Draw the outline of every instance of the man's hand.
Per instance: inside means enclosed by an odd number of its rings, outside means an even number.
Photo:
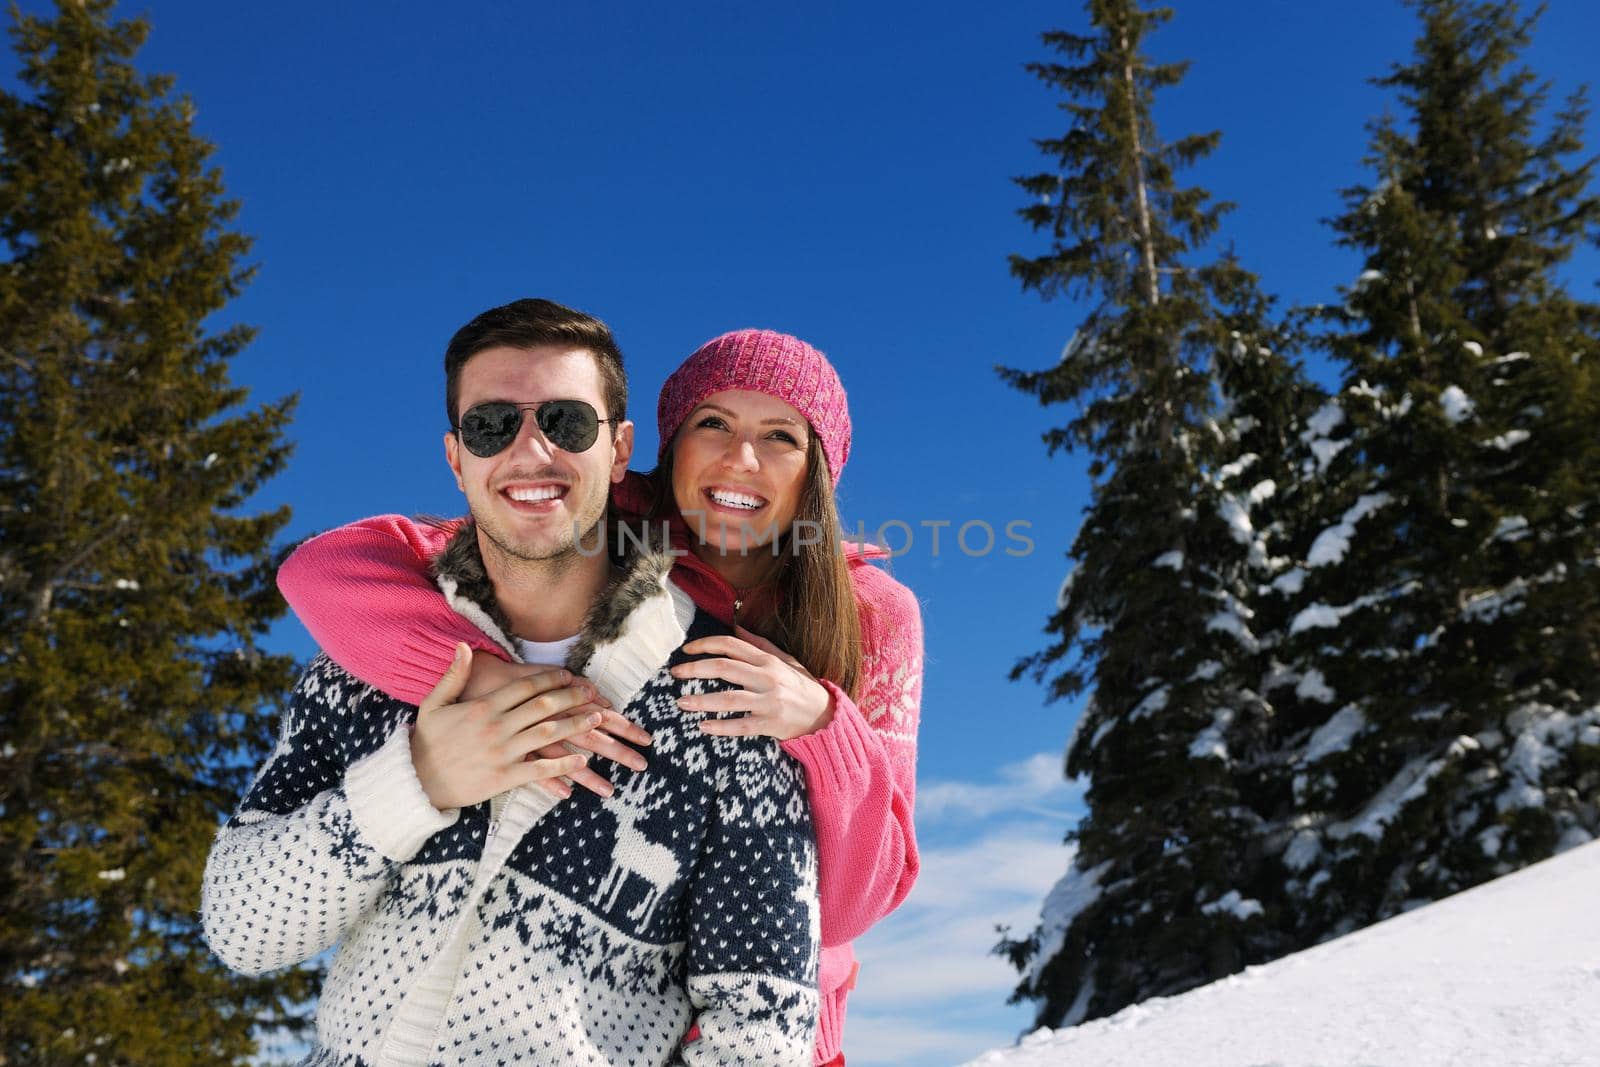
[[[569,754],[568,744],[637,771],[646,770],[647,762],[644,756],[618,739],[624,739],[646,747],[654,740],[651,734],[622,716],[590,681],[576,677],[572,684],[590,687],[595,693],[594,702],[600,706],[602,721],[598,727],[576,737],[537,750],[537,756],[555,759]],[[561,670],[560,666],[510,663],[492,655],[475,656],[470,665],[470,677],[461,698],[469,699],[486,695],[519,679]],[[568,775],[574,784],[581,786],[602,797],[609,797],[615,792],[612,783],[592,767],[585,767]]]
[[[559,779],[584,769],[588,756],[572,753],[556,758],[528,758],[535,752],[585,734],[604,720],[591,687],[574,683],[570,671],[551,670],[518,679],[483,696],[458,702],[468,681],[472,656],[469,646],[457,645],[455,658],[443,677],[421,704],[411,743],[412,758],[419,780],[432,805],[440,809],[467,807],[523,784],[538,783],[563,797],[571,792]]]

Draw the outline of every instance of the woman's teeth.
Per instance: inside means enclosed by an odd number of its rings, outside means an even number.
[[[721,506],[749,510],[759,509],[767,502],[763,499],[752,495],[721,490],[713,490],[708,493],[712,500]]]

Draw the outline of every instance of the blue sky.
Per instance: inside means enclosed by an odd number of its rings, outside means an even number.
[[[948,1064],[1012,1039],[1030,1016],[1004,1004],[1011,972],[986,953],[996,921],[1027,928],[1067,857],[1059,843],[1080,802],[1057,768],[1076,708],[1043,703],[1038,687],[1005,679],[1014,659],[1038,648],[1088,487],[1079,458],[1046,459],[1039,433],[1066,418],[1001,385],[993,365],[1040,366],[1054,360],[1084,309],[1023,294],[1006,272],[1006,254],[1046,247],[1012,213],[1024,202],[1009,177],[1043,168],[1031,140],[1061,131],[1057,102],[1021,66],[1042,57],[1039,31],[1085,26],[1077,3],[863,5],[422,3],[232,5],[159,0],[123,8],[154,23],[140,65],[173,74],[194,100],[254,248],[259,277],[224,317],[261,328],[234,373],[262,401],[299,390],[295,459],[259,500],[294,505],[293,538],[377,511],[456,513],[461,503],[442,460],[442,349],[452,330],[481,309],[521,296],[547,296],[601,315],[614,327],[629,362],[642,450],[654,454],[654,391],[676,362],[709,336],[750,324],[798,333],[831,355],[851,395],[856,441],[840,490],[846,523],[907,522],[916,538],[893,570],[921,596],[928,634],[918,810],[926,873],[911,902],[865,941],[846,1048],[853,1064]],[[1364,127],[1387,103],[1365,80],[1407,54],[1415,27],[1399,3],[1208,2],[1183,4],[1150,46],[1157,59],[1193,59],[1190,77],[1159,104],[1165,136],[1222,128],[1222,148],[1188,177],[1239,206],[1222,235],[1287,303],[1324,301],[1361,269],[1318,221],[1338,211],[1337,189],[1363,178]],[[1554,0],[1529,59],[1564,94],[1587,75],[1600,9],[1582,0]],[[953,542],[963,522],[1027,522],[1032,553],[967,556]],[[310,640],[292,621],[273,631],[274,646],[308,657]],[[1591,252],[1571,269],[1586,291],[1598,272]],[[926,522],[949,520],[936,555]]]

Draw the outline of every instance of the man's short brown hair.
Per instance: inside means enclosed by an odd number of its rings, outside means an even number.
[[[608,327],[595,317],[545,299],[527,298],[484,311],[458,330],[448,344],[444,358],[447,412],[450,426],[458,426],[459,375],[463,366],[477,353],[497,346],[526,349],[542,345],[566,345],[585,349],[593,355],[602,378],[602,391],[607,410],[600,413],[602,418],[626,419],[627,384],[622,355]],[[613,434],[618,423],[612,422]]]

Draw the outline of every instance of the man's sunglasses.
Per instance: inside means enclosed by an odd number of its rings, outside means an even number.
[[[600,424],[621,422],[619,418],[601,419],[592,405],[580,400],[553,400],[535,404],[521,404],[499,401],[482,403],[469,408],[461,417],[459,424],[452,427],[467,450],[481,458],[491,457],[503,451],[515,440],[523,424],[524,412],[532,410],[538,429],[554,447],[570,453],[586,452],[596,441]]]

